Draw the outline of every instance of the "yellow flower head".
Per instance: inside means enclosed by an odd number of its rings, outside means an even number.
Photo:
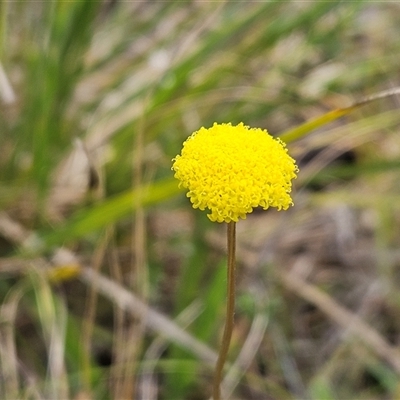
[[[276,139],[269,135],[266,130],[255,128],[250,128],[242,123],[236,126],[215,123],[209,130],[203,127],[192,135],[184,142],[181,154],[174,158],[172,168],[175,172],[175,176],[180,182],[180,186],[189,189],[187,194],[194,208],[198,208],[202,210],[208,209],[212,212],[208,216],[211,221],[224,222],[237,221],[253,211],[253,207],[261,206],[265,209],[272,207],[285,210],[293,204],[290,194],[291,190],[291,180],[296,177],[298,170],[294,160],[288,154],[285,145],[280,139]]]

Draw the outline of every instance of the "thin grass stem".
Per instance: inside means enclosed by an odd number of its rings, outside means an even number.
[[[215,370],[213,388],[213,400],[220,400],[221,396],[221,384],[223,369],[227,356],[230,344],[234,323],[235,300],[236,282],[236,265],[235,261],[236,243],[236,222],[230,222],[227,226],[227,243],[228,255],[227,278],[227,296],[226,319],[222,341]]]

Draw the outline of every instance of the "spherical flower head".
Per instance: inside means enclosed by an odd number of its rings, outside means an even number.
[[[181,154],[174,158],[172,168],[175,172],[175,176],[180,182],[180,186],[189,190],[187,194],[194,208],[211,210],[208,216],[211,221],[222,222],[237,222],[240,218],[245,219],[247,214],[252,212],[254,207],[261,206],[264,210],[274,206],[279,210],[287,210],[293,203],[290,195],[292,185],[291,181],[295,178],[298,170],[294,159],[289,156],[285,145],[280,139],[272,138],[265,129],[250,128],[242,123],[236,126],[215,123],[212,127],[207,129],[203,127],[194,133],[184,142]]]

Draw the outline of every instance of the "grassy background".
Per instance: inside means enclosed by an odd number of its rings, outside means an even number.
[[[291,130],[332,110],[346,107],[366,96],[399,86],[400,10],[398,3],[361,1],[353,2],[204,2],[200,1],[166,2],[10,2],[0,0],[0,210],[0,386],[2,398],[103,399],[207,399],[211,391],[212,368],[223,326],[225,298],[225,226],[209,222],[205,214],[193,209],[172,177],[171,162],[189,133],[215,122],[241,122],[287,138],[289,150],[301,168],[294,190],[295,207],[286,213],[256,211],[238,225],[238,299],[235,329],[225,383],[226,392],[236,399],[395,399],[400,397],[400,325],[399,188],[400,120],[398,97],[392,96],[374,101],[328,124],[328,115],[314,131],[307,126],[294,138]]]

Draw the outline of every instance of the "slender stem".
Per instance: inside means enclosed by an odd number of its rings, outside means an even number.
[[[227,280],[227,296],[226,319],[222,341],[217,362],[214,376],[213,391],[213,400],[220,400],[221,396],[220,386],[221,384],[223,369],[229,349],[234,323],[235,299],[235,288],[236,284],[235,273],[236,230],[236,222],[230,222],[227,226],[227,241],[228,257]]]

